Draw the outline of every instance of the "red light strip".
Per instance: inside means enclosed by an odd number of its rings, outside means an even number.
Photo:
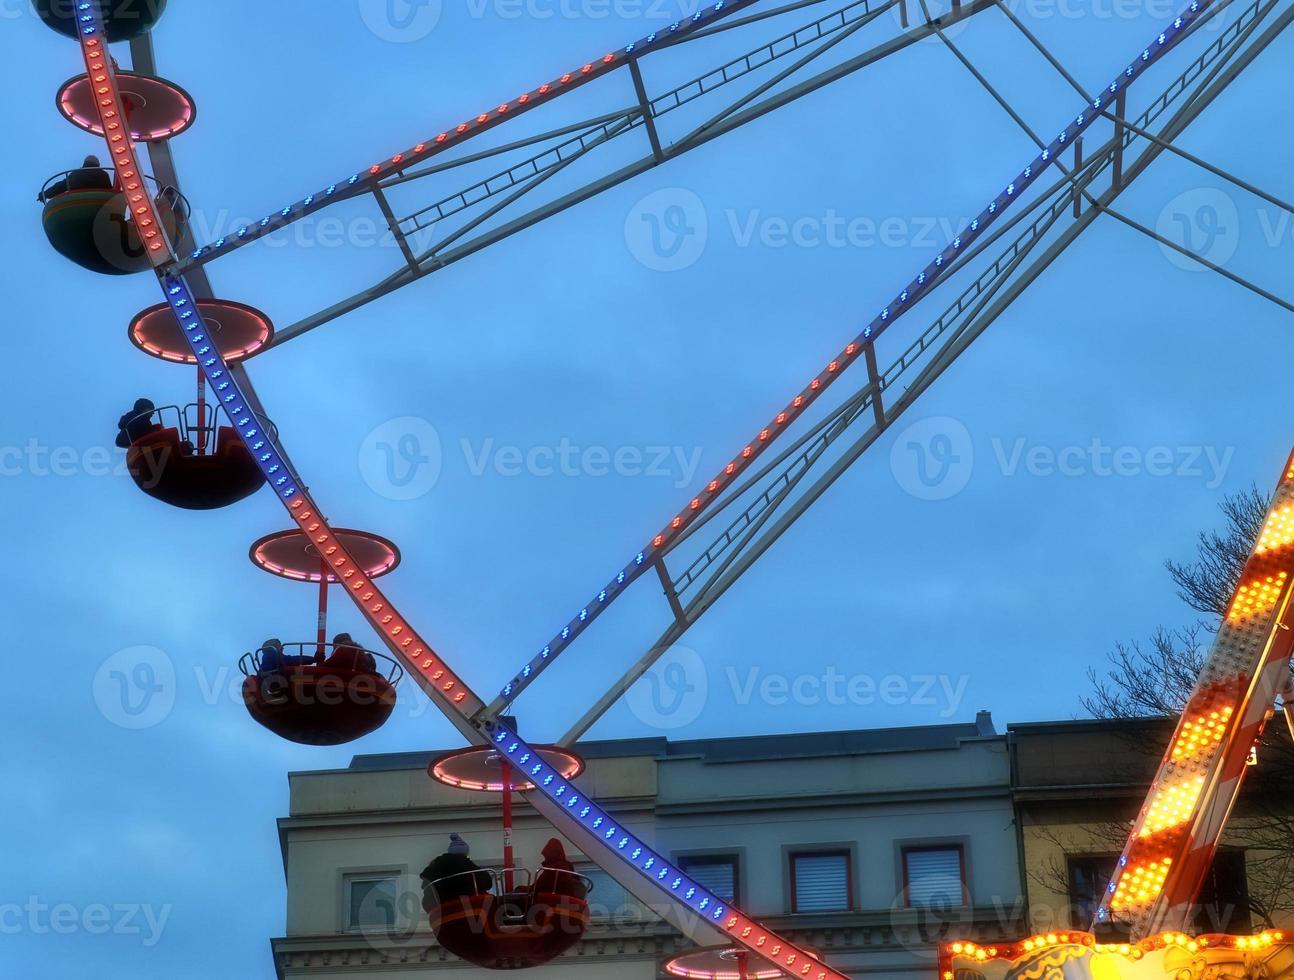
[[[442,699],[459,715],[469,718],[483,707],[483,703],[459,677],[450,670],[431,646],[412,627],[343,545],[339,537],[318,513],[318,509],[305,490],[300,490],[286,506],[289,513],[319,552],[322,559],[330,565],[335,576],[368,621],[393,651],[409,664],[425,682],[422,686]]]
[[[268,216],[261,221],[198,249],[173,271],[179,274],[231,252],[346,197],[371,190],[373,184],[384,178],[403,171],[517,116],[524,114],[617,69],[649,52],[676,42],[753,4],[759,0],[707,0],[692,14],[639,40],[609,52],[530,91],[488,109],[406,150],[379,161],[352,176]]]
[[[90,2],[88,14],[92,19],[92,27],[84,29],[79,36],[81,49],[92,88],[95,105],[118,178],[153,267],[157,269],[174,261],[175,256],[154,201],[149,193],[140,168],[133,139],[125,122],[126,114],[116,81],[115,68],[106,45],[102,19],[97,2]]]

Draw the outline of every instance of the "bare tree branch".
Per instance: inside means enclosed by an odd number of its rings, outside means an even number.
[[[1221,528],[1199,533],[1194,560],[1182,563],[1170,560],[1164,563],[1185,604],[1210,618],[1187,628],[1157,628],[1147,643],[1119,644],[1109,656],[1106,671],[1088,670],[1092,691],[1080,701],[1094,718],[1111,719],[1177,716],[1187,702],[1208,654],[1209,643],[1234,594],[1241,573],[1265,520],[1269,500],[1255,486],[1225,497],[1220,504]],[[1281,726],[1270,726],[1260,745],[1260,768],[1249,781],[1250,790],[1226,831],[1226,844],[1245,849],[1250,909],[1256,920],[1271,926],[1273,919],[1294,915],[1294,815],[1284,806],[1294,774],[1294,746]],[[1063,892],[1067,870],[1057,865],[1031,875],[1040,885]],[[1103,836],[1118,836],[1118,825],[1100,829]]]
[[[1194,610],[1220,618],[1224,616],[1238,583],[1241,571],[1261,529],[1270,501],[1252,483],[1249,489],[1225,496],[1219,506],[1224,518],[1222,529],[1199,532],[1195,561],[1182,564],[1168,559],[1165,565],[1178,590],[1178,596]]]

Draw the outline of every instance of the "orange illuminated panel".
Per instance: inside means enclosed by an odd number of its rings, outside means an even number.
[[[1294,504],[1273,509],[1264,526],[1254,552],[1257,556],[1294,542]]]
[[[1261,977],[1265,980],[1294,980],[1294,944],[1286,943],[1282,931],[1268,930],[1251,936],[1207,935],[1192,936],[1179,932],[1161,932],[1138,942],[1103,943],[1087,932],[1055,932],[1037,935],[1019,942],[985,946],[968,941],[941,944],[939,956],[939,980],[975,977],[979,980],[1022,980],[1026,978],[1063,977],[1067,980],[1177,980],[1206,977]]]
[[[1110,903],[1110,909],[1116,912],[1122,911],[1129,906],[1144,906],[1160,894],[1172,862],[1171,856],[1164,858],[1141,865],[1129,864],[1119,877],[1118,884]]]
[[[1065,980],[1179,980],[1183,977],[1262,977],[1266,980],[1294,980],[1294,944],[1287,943],[1283,932],[1268,930],[1252,936],[1189,935],[1183,932],[1162,932],[1138,942],[1098,942],[1091,932],[1051,932],[1020,941],[984,947],[973,942],[947,942],[939,947],[939,980],[952,980],[973,976],[980,980],[1021,980],[1025,977],[1065,976]]]
[[[1252,616],[1264,614],[1274,608],[1282,592],[1287,576],[1287,572],[1280,572],[1275,574],[1253,579],[1240,585],[1228,614],[1228,621],[1234,621]]]
[[[1228,705],[1219,710],[1199,714],[1194,719],[1184,718],[1178,737],[1173,747],[1172,754],[1175,761],[1186,762],[1211,752],[1223,738],[1234,710],[1232,706]]]
[[[1143,838],[1167,829],[1180,825],[1190,818],[1204,784],[1204,776],[1199,776],[1192,779],[1183,781],[1161,788],[1152,799],[1139,834]]]

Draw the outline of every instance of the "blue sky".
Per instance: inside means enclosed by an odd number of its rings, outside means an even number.
[[[925,43],[253,362],[250,370],[295,460],[333,521],[389,535],[405,552],[389,594],[487,698],[946,241],[1032,153],[1028,142],[939,46]],[[1087,672],[1117,643],[1190,619],[1161,568],[1165,557],[1186,558],[1225,492],[1273,482],[1291,444],[1281,373],[1294,341],[1286,314],[1112,222],[1098,222],[694,630],[657,685],[686,694],[684,711],[663,712],[646,687],[610,713],[593,735],[693,737],[964,721],[989,708],[999,723],[1076,716]],[[78,68],[75,47],[42,26],[20,0],[0,0],[0,48],[8,129],[5,268],[7,371],[0,397],[8,614],[13,672],[1,695],[8,775],[0,795],[0,969],[58,980],[85,974],[272,977],[267,938],[283,933],[283,883],[274,819],[287,811],[287,771],[345,765],[353,753],[456,746],[457,736],[411,689],[384,730],[353,746],[314,750],[281,743],[251,723],[235,695],[238,656],[268,635],[306,639],[314,632],[311,590],[269,578],[246,562],[247,545],[286,522],[267,494],[212,515],[175,512],[145,498],[107,463],[115,419],[140,394],[175,403],[192,391],[188,372],[143,357],[124,337],[131,316],[160,299],[147,277],[107,280],[67,265],[43,242],[34,194],[47,177],[99,148],[55,113],[52,93]],[[200,120],[174,146],[184,185],[206,228],[260,215],[660,25],[671,3],[446,3],[432,30],[396,38],[370,2],[195,5],[177,0],[155,33],[161,71],[195,94]],[[1235,270],[1281,292],[1294,249],[1287,217],[1177,160],[1163,159],[1121,201],[1124,210],[1149,226],[1188,231]],[[344,243],[257,244],[211,267],[217,291],[291,323],[398,266],[398,252],[370,244],[350,210]],[[1293,38],[1280,39],[1182,138],[1185,148],[1286,195],[1294,129],[1273,92],[1288,88]],[[663,626],[659,594],[645,582],[518,703],[526,734],[554,739]],[[1106,82],[1172,13],[1160,3],[1036,3],[1020,13],[1088,87]],[[1076,110],[1076,96],[1004,24],[985,14],[956,37],[1040,132],[1050,133]],[[662,200],[707,229],[683,267],[661,272],[642,230]],[[384,449],[411,435],[440,468],[418,472],[414,499],[385,475]],[[923,490],[912,445],[953,448],[957,493]],[[117,675],[162,690],[141,717],[122,711]],[[365,634],[340,603],[332,625]]]

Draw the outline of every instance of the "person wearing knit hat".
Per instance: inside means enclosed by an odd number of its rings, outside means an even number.
[[[447,852],[435,858],[422,872],[424,910],[430,912],[432,908],[463,897],[488,894],[493,886],[493,876],[470,859],[470,849],[466,841],[457,833],[451,833]]]
[[[587,888],[583,879],[575,874],[573,866],[567,857],[564,846],[558,838],[551,838],[542,850],[542,869],[536,878],[533,891],[536,895],[546,893],[562,895],[584,900],[587,895]]]

